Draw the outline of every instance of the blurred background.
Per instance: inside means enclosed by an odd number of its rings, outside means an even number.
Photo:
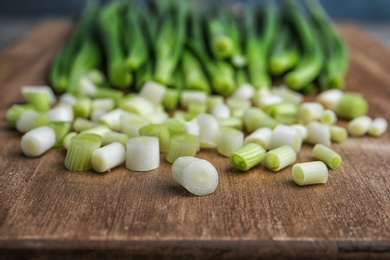
[[[57,1],[49,0],[0,0],[0,51],[10,44],[43,19],[55,17],[75,18],[79,15],[85,3],[85,0],[61,0]],[[356,23],[381,41],[390,46],[390,0],[321,0],[321,2],[331,17],[335,20]],[[252,0],[244,0],[244,2]]]

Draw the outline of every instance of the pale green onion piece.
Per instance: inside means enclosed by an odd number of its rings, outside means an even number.
[[[167,91],[167,87],[157,82],[153,81],[146,81],[143,85],[139,93],[139,95],[147,99],[155,105],[161,105],[165,96]]]
[[[53,147],[56,141],[56,137],[55,132],[51,127],[47,126],[40,126],[42,127],[35,128],[29,131],[22,136],[21,141],[21,149],[24,154],[29,157],[36,157],[41,155]]]
[[[146,116],[146,119],[151,123],[156,124],[160,124],[165,122],[169,117],[168,113],[167,113],[164,111],[157,111],[157,112],[151,115]]]
[[[299,124],[293,124],[289,126],[292,127],[298,130],[300,133],[303,141],[305,141],[308,135],[308,131],[305,125]]]
[[[129,138],[139,136],[139,129],[144,126],[149,124],[149,121],[145,118],[139,115],[135,114],[127,113],[123,113],[120,118],[120,132],[125,133]]]
[[[62,105],[71,106],[71,107],[77,103],[77,98],[73,95],[69,93],[63,93],[59,98],[58,105]]]
[[[256,143],[247,143],[238,150],[231,154],[230,159],[230,161],[235,168],[240,170],[243,171],[247,171],[252,168],[256,166],[262,161],[265,159],[266,154],[266,150],[260,145]]]
[[[176,110],[174,113],[173,118],[178,120],[184,124],[184,123],[188,121],[193,120],[196,118],[197,114],[194,114],[187,112],[179,110]]]
[[[25,133],[37,127],[47,125],[48,121],[46,114],[43,114],[34,110],[27,110],[22,114],[16,122],[16,128],[19,133]]]
[[[221,155],[228,157],[234,152],[241,148],[243,144],[244,138],[244,133],[241,131],[237,129],[229,127],[220,127],[218,132],[217,139],[217,152]]]
[[[87,119],[83,118],[76,118],[73,122],[73,130],[77,132],[81,132],[95,127],[99,125],[99,123],[91,121]]]
[[[282,102],[280,103],[272,104],[267,106],[263,109],[265,113],[266,113],[273,118],[278,122],[281,124],[288,124],[288,125],[297,123],[298,117],[298,106],[292,103],[286,102]]]
[[[95,96],[97,91],[97,87],[95,83],[87,76],[82,76],[84,77],[81,77],[78,83],[78,87],[77,89],[79,94],[91,97]]]
[[[90,133],[98,135],[103,138],[105,134],[111,131],[110,128],[104,125],[99,125],[97,126],[96,126],[92,128],[85,130],[84,130],[80,133]]]
[[[386,119],[382,118],[375,118],[372,122],[369,128],[369,130],[368,132],[370,135],[378,137],[382,135],[386,132],[388,125]]]
[[[370,117],[366,116],[360,116],[355,118],[349,122],[347,127],[348,133],[352,136],[362,136],[368,133],[370,127],[372,123],[372,119]]]
[[[33,110],[33,109],[32,105],[28,104],[14,104],[16,105],[12,105],[7,111],[6,116],[7,124],[8,126],[13,128],[16,127],[16,123],[23,113],[29,110]]]
[[[243,129],[243,121],[238,118],[232,117],[228,117],[230,118],[226,118],[218,119],[218,123],[220,127],[231,127],[242,131]]]
[[[168,118],[164,123],[168,128],[171,137],[175,135],[181,134],[185,133],[185,126],[183,122],[173,118]]]
[[[235,110],[231,111],[231,116],[232,118],[236,118],[242,121],[243,121],[244,113],[245,115],[246,110]],[[242,123],[243,125],[243,122]]]
[[[265,159],[264,161],[266,168],[275,172],[287,167],[296,161],[297,157],[296,153],[292,147],[288,146],[281,146],[279,147],[271,150],[266,153]]]
[[[289,146],[294,149],[294,151],[298,153],[300,151],[302,143],[302,136],[299,130],[296,129],[296,128],[284,125],[279,125],[274,128],[272,133],[271,138],[269,145],[269,149],[273,149],[282,146]]]
[[[114,142],[118,142],[122,144],[124,146],[126,146],[126,144],[129,138],[126,134],[117,132],[109,131],[104,134],[102,141],[102,145],[107,145]]]
[[[357,117],[366,115],[368,111],[368,104],[367,102],[361,94],[357,93],[351,93],[353,92],[349,93],[345,93],[339,101],[336,108],[335,109],[336,114],[340,117],[347,119],[353,119]]]
[[[75,136],[71,139],[71,142],[66,154],[65,161],[65,168],[71,171],[84,171],[92,169],[91,159],[93,151],[101,147],[102,142],[102,138],[95,134],[86,133],[82,133]]]
[[[138,136],[136,137],[132,137],[127,141],[126,148],[126,168],[133,171],[149,171],[155,169],[159,167],[160,161],[159,141],[157,137],[149,136]]]
[[[192,101],[188,103],[187,108],[188,113],[195,115],[201,114],[202,113],[206,113],[207,111],[207,104],[204,102],[203,102]]]
[[[211,114],[215,106],[219,104],[223,104],[224,103],[224,99],[223,96],[215,95],[208,95],[207,98],[206,102],[207,106],[207,112]]]
[[[236,110],[245,110],[251,107],[251,102],[249,99],[245,99],[237,97],[230,97],[226,99],[226,103],[228,107],[229,107],[231,111]]]
[[[261,127],[268,127],[272,129],[276,127],[278,124],[275,119],[274,119],[267,114],[262,110],[256,107],[252,107],[248,109],[245,112],[243,116],[243,120],[244,126],[247,132],[250,133]]]
[[[71,139],[79,133],[76,132],[70,132],[64,137],[63,141],[63,145],[66,150],[68,150],[70,146],[71,142]]]
[[[326,90],[322,92],[318,95],[317,96],[315,100],[323,105],[324,108],[327,109],[335,110],[340,100],[344,94],[340,89],[329,89],[331,90]]]
[[[84,97],[77,100],[76,104],[73,105],[73,112],[75,117],[77,117],[88,118],[92,110],[92,103],[90,98]]]
[[[230,109],[226,104],[222,103],[218,104],[216,104],[213,108],[211,112],[212,115],[218,119],[222,119],[229,118],[230,116]]]
[[[246,83],[247,84],[243,84],[236,89],[232,94],[231,97],[241,98],[242,99],[246,99],[250,100],[253,96],[255,93],[255,89],[253,86],[253,85]]]
[[[304,123],[307,123],[312,121],[321,120],[324,111],[324,107],[319,103],[317,102],[307,102],[300,105],[298,115],[299,113],[299,120]]]
[[[339,126],[335,125],[331,125],[330,128],[331,141],[337,142],[339,143],[343,142],[347,139],[348,135],[348,132],[346,128]]]
[[[110,111],[114,109],[116,105],[115,100],[112,98],[97,98],[93,100],[92,101],[92,110],[97,110]]]
[[[166,91],[166,92],[162,101],[162,104],[164,108],[168,111],[170,111],[176,109],[178,106],[179,101],[180,93],[178,89],[174,89],[168,88]]]
[[[297,105],[303,102],[304,98],[304,96],[300,93],[295,91],[288,87],[284,85],[276,87],[274,87],[272,89],[272,93],[280,97],[285,101],[290,102]]]
[[[94,98],[110,98],[114,100],[117,106],[124,97],[124,94],[123,90],[116,89],[104,87],[99,87],[96,92]]]
[[[320,161],[315,161],[313,162],[299,163],[294,165],[292,169],[292,175],[293,179],[296,184],[301,186],[304,185],[320,184],[324,184],[327,182],[328,178],[328,169],[326,165],[322,162]]]
[[[125,112],[121,109],[115,109],[111,111],[104,114],[100,116],[99,121],[101,123],[107,126],[112,130],[115,131],[119,131],[121,128],[121,124],[122,116]],[[137,116],[138,118],[138,115],[134,115]]]
[[[199,130],[200,146],[203,148],[215,148],[216,146],[216,138],[218,133],[219,127],[218,121],[217,120],[213,115],[207,114],[199,114],[196,119],[199,125]]]
[[[117,142],[112,143],[97,149],[93,151],[91,159],[92,166],[95,171],[100,172],[106,172],[118,166],[124,162],[126,157],[126,152],[125,148],[122,144]]]
[[[266,127],[262,127],[249,134],[244,140],[244,144],[253,143],[255,143],[261,146],[266,150],[268,150],[272,135],[273,131],[271,128]]]
[[[48,126],[52,128],[54,130],[56,138],[55,142],[54,147],[63,147],[63,140],[67,134],[71,131],[72,125],[72,123],[70,122],[58,121],[52,121],[48,123]]]
[[[312,157],[325,163],[329,168],[334,169],[338,168],[340,165],[342,161],[341,156],[336,152],[330,148],[322,144],[316,144],[312,150]]]
[[[218,173],[215,167],[209,162],[205,160],[189,156],[179,157],[173,164],[172,167],[172,173],[173,179],[181,185],[191,193],[195,195],[200,196],[208,195],[214,192],[218,185],[219,180]]]
[[[106,79],[104,73],[101,71],[97,69],[93,69],[86,74],[86,75],[94,84],[99,85],[103,84],[104,83]]]
[[[192,121],[188,121],[184,123],[185,128],[185,132],[188,134],[192,135],[199,136],[199,125],[196,120],[190,120]]]
[[[126,111],[134,113],[143,116],[147,116],[152,114],[155,113],[156,107],[152,102],[145,98],[140,96],[132,96],[124,101],[119,107],[120,108]]]
[[[57,106],[53,108],[46,112],[46,114],[48,121],[56,121],[71,122],[74,120],[74,116],[72,107],[70,106],[60,105],[62,106]]]
[[[337,116],[333,110],[327,109],[322,113],[321,120],[321,122],[325,124],[331,125],[336,123],[337,119]]]
[[[184,156],[195,156],[196,154],[199,150],[199,137],[197,136],[186,134],[182,134],[180,135],[176,135],[172,137],[171,138],[169,147],[168,152],[166,156],[166,161],[170,163],[172,163],[178,158]]]
[[[27,102],[28,103],[32,105],[35,109],[36,110],[40,112],[45,112],[49,110],[51,106],[55,103],[55,96],[51,88],[47,86],[24,86],[20,89],[23,95]]]
[[[262,109],[270,105],[277,104],[284,102],[284,101],[280,96],[272,94],[268,94],[270,95],[261,96],[257,96],[257,97],[252,99],[253,104],[257,107],[262,108]]]
[[[139,129],[139,135],[144,136],[153,136],[158,137],[159,141],[160,152],[167,152],[168,150],[170,140],[170,136],[169,131],[166,125],[162,124],[150,124],[144,126]]]
[[[106,110],[102,110],[96,109],[94,111],[93,109],[90,115],[90,120],[94,122],[99,122],[101,117],[108,112]]]
[[[192,90],[183,90],[180,97],[180,103],[181,107],[186,108],[188,107],[188,104],[192,102],[207,103],[207,93],[202,91]]]
[[[328,146],[331,144],[330,129],[329,125],[314,121],[312,121],[306,126],[308,134],[306,140],[305,138],[305,142],[309,143],[314,144],[314,145],[319,143]]]

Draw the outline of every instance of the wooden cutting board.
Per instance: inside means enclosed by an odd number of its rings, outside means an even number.
[[[172,179],[169,164],[163,161],[158,169],[150,172],[130,172],[122,166],[104,175],[91,172],[74,173],[64,169],[63,164],[65,153],[62,149],[53,150],[38,158],[30,159],[23,156],[20,149],[20,134],[6,128],[5,112],[11,104],[24,102],[20,92],[20,86],[44,84],[49,63],[72,29],[70,21],[52,20],[42,23],[18,42],[0,54],[0,148],[0,258],[26,257],[33,258],[74,258],[119,257],[205,259],[268,258],[389,258],[390,253],[390,136],[388,132],[380,138],[367,137],[351,138],[341,144],[333,144],[332,148],[342,154],[343,162],[340,168],[329,172],[329,182],[325,185],[298,187],[291,179],[291,167],[276,173],[266,171],[262,165],[246,173],[240,173],[233,169],[226,158],[218,156],[214,150],[202,151],[199,156],[212,162],[219,172],[220,182],[215,194],[202,197],[192,196]],[[369,115],[373,117],[381,116],[390,121],[390,50],[353,25],[341,25],[340,29],[350,45],[351,66],[347,79],[347,90],[361,92],[368,99],[370,106]],[[305,145],[299,155],[298,162],[310,161],[311,146]]]

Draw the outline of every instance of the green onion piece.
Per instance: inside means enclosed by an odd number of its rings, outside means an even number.
[[[125,165],[129,170],[138,171],[149,171],[155,169],[159,167],[160,161],[159,141],[157,137],[151,136],[138,136],[136,137],[132,137],[127,141],[126,148],[126,161]]]
[[[366,115],[368,111],[368,104],[366,100],[365,100],[363,96],[357,93],[344,93],[344,94],[339,101],[336,108],[335,109],[336,114],[340,117],[347,119],[353,119],[360,116]]]
[[[77,93],[79,93],[79,94],[91,97],[95,96],[96,90],[97,90],[97,86],[93,83],[91,79],[86,76],[81,76],[78,82],[77,87]]]
[[[251,84],[247,83],[243,83],[232,93],[231,97],[237,98],[246,99],[250,100],[253,96],[255,93],[255,89]]]
[[[334,125],[331,125],[330,127],[331,141],[337,142],[339,143],[343,142],[347,139],[348,135],[347,129],[343,127]]]
[[[140,96],[145,98],[151,102],[156,106],[161,105],[165,95],[167,91],[167,87],[157,82],[152,81],[148,81],[143,84],[143,85],[139,93]]]
[[[140,96],[132,96],[124,101],[124,102],[120,104],[119,108],[132,113],[138,114],[142,116],[146,116],[150,115],[154,113],[156,109],[155,105],[152,102],[145,98]]]
[[[87,118],[90,114],[92,110],[92,102],[90,98],[85,97],[77,100],[76,104],[73,105],[73,112],[75,117],[78,117]]]
[[[301,186],[303,185],[322,184],[326,183],[328,179],[328,169],[324,163],[320,161],[315,161],[313,162],[299,163],[294,165],[292,169],[292,173],[293,179],[295,183]]]
[[[307,136],[305,140],[307,142],[312,144],[316,144],[320,143],[330,147],[331,142],[330,127],[330,126],[319,122],[313,121],[306,125],[307,131]]]
[[[91,69],[86,75],[93,83],[97,85],[101,85],[105,83],[106,79],[106,78],[103,72],[98,69]]]
[[[90,133],[98,135],[103,138],[103,136],[107,133],[111,131],[110,128],[104,125],[99,125],[97,126],[96,126],[86,130],[84,130],[80,133]]]
[[[355,118],[348,123],[347,129],[350,135],[355,136],[362,136],[368,133],[370,127],[372,123],[372,119],[370,117],[366,116],[360,116]]]
[[[101,87],[102,88],[97,88],[94,98],[110,98],[114,99],[117,104],[124,96],[124,92],[121,90],[113,89],[109,88],[105,88]]]
[[[279,147],[274,149],[267,152],[265,158],[265,164],[266,168],[275,172],[280,170],[290,165],[296,161],[297,157],[296,152],[289,146],[281,146]]]
[[[338,168],[340,165],[342,161],[341,156],[336,152],[330,148],[326,146],[321,144],[316,144],[318,145],[315,145],[312,151],[312,157],[321,161],[325,163],[329,168],[334,169]]]
[[[199,143],[199,137],[197,136],[186,134],[182,134],[180,135],[176,135],[171,138],[169,147],[168,152],[166,156],[166,161],[170,163],[172,163],[178,158],[182,156],[195,156],[199,149],[200,144]]]
[[[27,110],[22,114],[16,122],[16,128],[19,133],[25,133],[37,127],[47,125],[48,121],[47,115],[41,113],[34,110]]]
[[[333,110],[327,109],[322,113],[321,120],[321,122],[325,124],[331,125],[337,122],[337,116]]]
[[[165,109],[169,111],[176,109],[178,105],[179,101],[180,93],[178,89],[167,89],[162,101],[162,104]]]
[[[388,124],[387,123],[386,119],[382,118],[375,118],[372,122],[372,124],[370,125],[368,133],[373,136],[374,136],[378,137],[382,135],[386,132]]]
[[[278,124],[278,122],[267,114],[262,110],[261,109],[256,107],[253,107],[246,110],[243,116],[243,122],[246,130],[250,133],[261,127],[268,127],[272,129],[276,127]]]
[[[92,110],[97,110],[110,111],[114,109],[116,105],[115,100],[112,98],[94,98],[96,99],[92,100]]]
[[[304,95],[289,88],[283,85],[281,86],[272,88],[272,93],[282,98],[284,101],[292,103],[297,105],[301,104],[304,99]]]
[[[231,127],[242,131],[243,129],[243,121],[238,118],[232,117],[228,117],[230,118],[224,118],[218,119],[218,125],[221,127]]]
[[[244,133],[241,131],[237,129],[229,127],[220,127],[217,136],[217,152],[221,155],[228,157],[234,152],[241,148],[243,144],[244,138]]]
[[[240,170],[243,171],[247,171],[252,168],[259,164],[259,163],[265,159],[266,153],[265,149],[260,145],[255,143],[247,143],[238,150],[231,154],[230,159],[230,161],[235,168]]]
[[[13,105],[7,110],[6,115],[7,125],[12,128],[16,127],[16,123],[23,113],[29,110],[33,110],[33,106],[29,104],[16,104],[14,105]]]
[[[153,136],[158,137],[159,141],[160,152],[167,152],[168,150],[170,140],[170,136],[169,131],[167,126],[163,124],[150,124],[144,126],[139,129],[139,134],[142,136]]]
[[[195,195],[200,196],[208,195],[214,192],[218,185],[219,178],[218,173],[215,167],[209,162],[205,160],[189,156],[183,156],[174,161],[172,168],[172,175],[173,179],[181,185],[191,193]]]
[[[286,102],[282,102],[280,103],[274,104],[264,107],[264,111],[278,122],[282,124],[292,124],[297,123],[298,117],[298,106],[292,103]]]
[[[70,132],[64,137],[63,141],[63,145],[66,150],[68,150],[70,146],[71,142],[71,139],[79,133],[76,132]]]
[[[299,118],[302,123],[307,123],[313,121],[320,120],[322,117],[324,110],[323,106],[320,103],[316,102],[306,102],[302,104],[301,104],[299,108]]]
[[[115,109],[111,111],[104,114],[100,116],[99,121],[101,123],[107,126],[112,130],[115,131],[119,131],[121,127],[121,117],[125,112],[121,109]]]
[[[48,123],[48,126],[52,128],[54,130],[56,139],[55,142],[54,147],[63,147],[63,140],[65,137],[70,131],[72,127],[72,123],[70,122],[56,121],[52,121]]]
[[[208,95],[207,98],[206,102],[207,104],[207,112],[212,113],[213,110],[215,106],[219,104],[223,104],[224,102],[224,98],[222,96],[218,95]]]
[[[46,114],[48,121],[55,121],[72,122],[74,119],[73,110],[71,106],[62,104],[52,108],[52,109],[46,112]]]
[[[262,127],[257,129],[246,137],[244,140],[244,144],[253,143],[255,143],[261,146],[266,150],[268,150],[272,135],[273,131],[271,128],[266,127]]]
[[[193,102],[202,103],[206,103],[208,98],[206,93],[202,91],[192,90],[183,90],[180,97],[180,104],[182,108],[187,108],[190,103]]]
[[[203,148],[215,148],[217,144],[216,145],[218,131],[219,127],[217,119],[212,115],[208,114],[199,114],[196,119],[199,126],[199,132],[200,146]]]
[[[339,89],[331,89],[323,91],[317,95],[315,100],[323,105],[325,109],[337,110],[336,109],[336,108],[339,102],[343,96],[344,94],[344,92]]]
[[[54,146],[56,140],[56,136],[54,131],[51,127],[47,126],[40,126],[42,127],[35,128],[29,131],[22,136],[21,141],[21,149],[24,154],[29,157],[36,157],[41,155],[47,151]]]
[[[126,155],[125,147],[120,143],[116,142],[112,143],[97,149],[93,151],[91,159],[92,166],[95,171],[100,172],[105,172],[109,171],[113,168],[117,167],[125,161]]]
[[[285,145],[289,146],[294,149],[294,151],[298,153],[300,151],[302,143],[302,136],[299,130],[293,127],[284,125],[279,125],[274,128],[274,129],[272,133],[271,138],[269,145],[269,149],[272,149]]]
[[[139,129],[144,126],[149,124],[149,122],[146,118],[136,114],[127,113],[123,113],[120,118],[120,132],[121,132],[127,135],[131,138],[132,137],[139,136]]]
[[[81,132],[90,129],[99,125],[99,123],[95,122],[93,122],[84,118],[76,118],[74,122],[73,123],[73,130],[77,132]]]
[[[177,119],[173,118],[168,118],[164,123],[167,127],[169,131],[171,137],[177,135],[185,133],[185,126],[183,122]]]
[[[27,102],[33,106],[36,111],[41,112],[45,112],[49,110],[55,99],[54,94],[50,88],[46,86],[38,87],[28,86],[24,86],[21,91],[23,95]]]
[[[95,134],[86,133],[82,133],[75,136],[71,139],[71,143],[67,151],[65,159],[65,168],[71,171],[84,171],[92,169],[91,159],[93,151],[101,147],[102,142],[102,138]]]
[[[197,114],[195,114],[188,112],[178,110],[174,112],[173,118],[176,119],[181,122],[186,123],[184,122],[188,121],[192,120],[196,118]]]
[[[104,134],[102,141],[102,145],[107,145],[114,142],[118,142],[120,143],[124,146],[126,146],[126,143],[129,138],[126,134],[117,132],[109,131]]]
[[[225,103],[222,103],[215,105],[211,112],[212,115],[218,119],[220,119],[229,118],[231,113],[230,109]]]

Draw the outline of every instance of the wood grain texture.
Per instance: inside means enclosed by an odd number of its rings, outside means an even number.
[[[6,110],[11,104],[23,101],[19,90],[22,85],[44,84],[48,66],[53,56],[70,32],[72,24],[66,21],[51,21],[43,23],[13,47],[0,54],[0,84],[2,92],[0,99],[0,138],[1,142],[0,159],[0,257],[9,258],[55,259],[60,258],[117,258],[166,259],[170,258],[197,259],[278,258],[314,258],[319,259],[344,258],[365,259],[390,257],[390,137],[388,132],[380,138],[365,137],[349,139],[344,143],[331,146],[342,155],[343,163],[339,169],[331,171],[328,183],[324,185],[297,187],[292,180],[290,167],[277,173],[268,172],[262,165],[246,173],[240,173],[233,169],[226,158],[219,157],[214,150],[201,151],[198,156],[212,162],[220,173],[220,184],[214,194],[202,197],[192,196],[172,180],[169,164],[164,162],[164,155],[160,168],[149,172],[131,172],[121,166],[106,174],[90,172],[77,173],[66,171],[63,166],[65,152],[60,149],[52,150],[37,159],[26,159],[20,151],[20,134],[8,129],[4,119]],[[340,28],[350,46],[351,65],[347,80],[347,90],[364,93],[370,104],[370,117],[383,116],[390,122],[390,51],[356,27],[343,24]],[[311,146],[305,144],[298,158],[299,162],[310,161]]]

